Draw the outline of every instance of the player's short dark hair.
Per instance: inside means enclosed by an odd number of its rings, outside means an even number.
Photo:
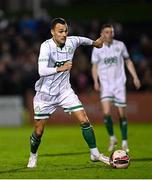
[[[101,28],[101,31],[105,29],[106,28],[113,28],[113,25],[108,23],[107,24],[103,24]]]
[[[51,22],[51,29],[55,29],[53,28],[57,25],[55,24],[59,24],[57,23],[61,24],[65,25],[66,23],[65,19],[61,18],[54,18]]]

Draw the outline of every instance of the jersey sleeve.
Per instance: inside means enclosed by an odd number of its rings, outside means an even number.
[[[71,36],[71,40],[72,40],[74,46],[77,47],[81,45],[92,45],[93,44],[93,40],[90,39],[85,37],[77,36]]]
[[[124,59],[129,59],[129,54],[126,47],[124,43],[123,42],[122,49],[122,55]]]
[[[49,44],[45,42],[41,44],[39,56],[38,61],[38,63],[44,62],[44,61],[48,62],[50,55]]]
[[[40,76],[47,76],[57,73],[57,68],[53,68],[52,66],[52,68],[48,67],[48,62],[50,57],[50,53],[49,44],[45,42],[46,43],[42,43],[40,48],[40,52],[38,60],[38,71]]]
[[[92,65],[93,64],[97,64],[99,59],[98,53],[97,52],[97,48],[94,47],[92,51],[91,60]]]

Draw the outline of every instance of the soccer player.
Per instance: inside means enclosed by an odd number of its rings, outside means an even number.
[[[70,75],[70,71],[72,67],[72,59],[75,51],[78,46],[83,45],[92,45],[96,47],[101,47],[103,43],[103,37],[101,37],[95,41],[84,37],[72,36],[68,36],[68,28],[67,24],[65,20],[61,18],[56,18],[52,20],[51,26],[51,30],[52,38],[42,43],[40,48],[40,52],[38,60],[38,70],[40,78],[35,85],[36,94],[33,101],[34,105],[34,109],[35,117],[34,115],[35,123],[34,131],[30,138],[30,147],[31,149],[29,161],[27,167],[32,168],[37,167],[37,159],[38,155],[37,151],[40,144],[45,125],[50,115],[55,111],[58,106],[63,107],[64,111],[74,115],[74,116],[80,123],[82,129],[82,133],[84,138],[90,149],[91,156],[90,157],[92,161],[101,161],[109,165],[109,158],[99,153],[96,143],[94,132],[92,127],[87,116],[83,107],[77,96],[72,89],[69,81]]]
[[[126,78],[124,66],[125,64],[133,79],[134,84],[137,89],[139,89],[141,85],[134,66],[129,56],[128,52],[124,43],[120,41],[114,39],[114,30],[112,24],[104,24],[101,30],[101,33],[104,37],[104,42],[102,48],[94,48],[92,52],[92,58],[91,56],[92,66],[92,75],[94,82],[94,88],[96,91],[100,91],[100,96],[103,112],[104,117],[104,121],[107,130],[110,137],[110,141],[108,150],[113,151],[117,143],[117,139],[114,134],[112,117],[111,116],[111,109],[113,103],[117,108],[119,116],[120,126],[122,137],[122,150],[129,151],[127,139],[127,129],[126,104]]]

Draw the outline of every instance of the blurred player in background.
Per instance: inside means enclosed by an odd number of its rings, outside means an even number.
[[[94,132],[92,127],[87,116],[83,107],[77,96],[72,89],[69,81],[70,75],[70,71],[72,67],[72,59],[75,51],[78,46],[83,45],[92,45],[95,47],[101,47],[103,43],[103,37],[101,37],[95,41],[84,37],[72,36],[67,37],[68,33],[68,28],[67,24],[65,20],[61,18],[55,18],[51,24],[51,33],[53,37],[41,44],[40,52],[38,60],[38,68],[40,79],[36,82],[35,86],[36,94],[33,101],[34,105],[34,109],[35,117],[34,115],[35,123],[35,127],[33,132],[30,138],[30,143],[31,149],[29,161],[27,167],[32,168],[37,167],[37,151],[40,144],[45,125],[49,117],[56,109],[59,106],[63,108],[65,112],[68,112],[74,116],[80,123],[82,129],[82,133],[84,138],[90,149],[91,157],[90,157],[92,161],[101,161],[109,165],[109,158],[99,153],[96,143]]]
[[[104,42],[103,47],[98,49],[94,47],[92,54],[92,74],[94,82],[94,88],[96,91],[100,91],[100,95],[103,112],[104,118],[104,122],[106,126],[108,133],[110,137],[110,141],[108,150],[113,151],[117,143],[117,139],[114,133],[113,127],[113,123],[111,115],[111,108],[113,103],[117,107],[119,116],[120,126],[122,137],[122,150],[129,151],[127,139],[127,126],[128,126],[126,114],[126,81],[125,68],[124,66],[125,64],[130,73],[133,79],[134,84],[137,89],[139,89],[141,85],[134,66],[129,56],[128,52],[124,43],[120,41],[114,39],[114,31],[113,26],[109,24],[104,24],[101,30],[101,33],[104,37]]]

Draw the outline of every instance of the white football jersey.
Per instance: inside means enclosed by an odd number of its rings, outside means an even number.
[[[92,64],[97,64],[97,68],[99,80],[101,85],[104,86],[111,86],[115,87],[117,86],[124,85],[126,82],[126,78],[124,66],[124,60],[129,58],[129,55],[126,47],[124,43],[120,41],[116,40],[113,40],[112,44],[108,45],[103,44],[103,47],[98,49],[99,48],[93,48],[92,56],[91,58]]]
[[[41,44],[40,52],[38,60],[38,66],[40,77],[40,79],[36,82],[35,86],[35,90],[38,92],[43,92],[50,95],[55,95],[62,92],[62,91],[67,89],[71,87],[69,80],[70,76],[70,71],[61,72],[57,73],[54,69],[64,64],[68,60],[72,61],[76,48],[81,45],[92,45],[93,41],[90,39],[84,37],[72,36],[68,36],[66,40],[65,44],[62,48],[57,46],[57,45],[52,38],[48,40],[47,40]],[[40,73],[42,68],[43,66],[43,74]],[[53,69],[54,73],[52,74],[51,72]],[[50,75],[49,73],[50,70]]]

